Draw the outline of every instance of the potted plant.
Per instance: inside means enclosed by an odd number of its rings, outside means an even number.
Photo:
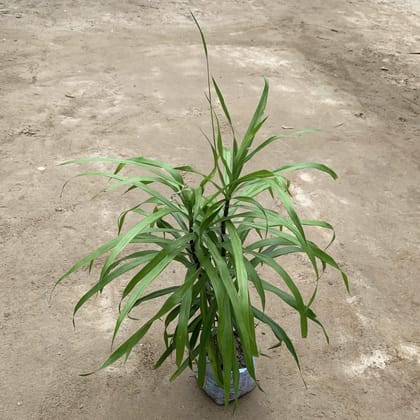
[[[299,367],[299,360],[292,342],[283,328],[265,310],[266,293],[270,293],[295,310],[299,316],[301,337],[307,337],[309,320],[321,326],[328,341],[326,333],[311,306],[316,296],[320,272],[330,265],[339,271],[348,289],[348,279],[333,258],[305,235],[305,225],[334,230],[328,222],[317,220],[301,220],[294,209],[289,180],[284,176],[289,171],[310,168],[322,171],[335,179],[337,175],[327,166],[317,163],[303,163],[282,165],[275,168],[246,172],[246,163],[256,159],[259,153],[285,135],[274,135],[255,145],[256,136],[266,120],[264,116],[269,88],[268,80],[264,78],[264,87],[254,114],[242,139],[238,139],[221,90],[210,74],[207,47],[201,28],[193,16],[201,35],[207,67],[208,98],[212,131],[208,143],[213,165],[208,174],[189,166],[176,167],[147,157],[121,158],[90,158],[74,160],[66,163],[105,162],[116,165],[115,170],[86,172],[80,175],[99,175],[111,179],[110,188],[121,187],[132,193],[140,192],[143,201],[124,211],[118,218],[118,235],[76,263],[59,279],[57,283],[84,266],[91,266],[97,258],[106,254],[98,280],[77,302],[73,315],[90,299],[107,286],[121,280],[127,280],[121,294],[120,310],[113,333],[113,343],[123,322],[128,319],[133,309],[145,302],[161,298],[154,316],[142,323],[132,335],[116,348],[101,367],[107,367],[122,357],[126,358],[157,320],[163,320],[163,336],[165,347],[156,364],[157,368],[173,353],[177,367],[171,379],[175,379],[188,367],[195,369],[198,384],[213,396],[217,403],[227,403],[253,388],[256,380],[255,359],[260,353],[255,332],[256,323],[264,323],[270,328],[279,344],[284,343]],[[311,264],[316,282],[311,298],[305,303],[298,285],[279,262],[283,255],[302,253]],[[185,268],[183,283],[153,290],[154,282],[174,261]],[[232,139],[229,146],[225,145],[214,103],[215,96],[230,129]],[[282,209],[278,212],[265,207],[259,197],[266,192],[281,201]],[[263,265],[275,272],[275,282],[265,280],[258,268]],[[125,218],[131,212],[139,219],[131,228],[125,229]],[[140,171],[136,176],[122,175],[127,166]],[[192,173],[198,181],[193,185],[188,185],[184,176]]]

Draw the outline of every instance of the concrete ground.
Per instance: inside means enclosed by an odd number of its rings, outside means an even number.
[[[271,83],[266,134],[289,132],[289,128],[319,128],[321,132],[279,142],[255,162],[255,167],[271,168],[288,161],[321,161],[333,167],[341,177],[335,182],[320,173],[306,171],[292,176],[294,197],[301,215],[329,220],[337,229],[337,240],[331,251],[350,276],[351,294],[347,295],[336,273],[329,270],[323,279],[315,309],[329,331],[331,343],[327,346],[320,331],[312,327],[308,340],[299,339],[296,317],[286,308],[272,303],[268,307],[294,338],[301,360],[306,389],[289,353],[283,348],[267,352],[274,340],[262,330],[259,334],[261,349],[273,357],[258,360],[258,376],[265,393],[257,390],[242,399],[235,415],[241,419],[420,419],[420,292],[419,283],[420,191],[420,1],[369,0],[231,1],[176,0],[172,1],[144,0],[61,1],[3,0],[0,5],[0,419],[230,419],[232,410],[215,406],[196,386],[190,372],[169,383],[174,364],[168,362],[157,372],[152,367],[163,348],[160,325],[156,326],[126,362],[87,377],[77,375],[98,367],[108,354],[119,290],[111,288],[80,311],[75,332],[71,321],[73,304],[94,279],[82,270],[57,289],[51,303],[48,298],[55,280],[75,261],[115,234],[116,216],[136,198],[116,192],[101,194],[104,183],[101,179],[77,179],[70,183],[60,199],[61,186],[82,167],[56,165],[64,160],[86,156],[146,156],[208,168],[209,155],[200,130],[210,131],[204,94],[206,78],[200,39],[188,12],[193,10],[206,33],[213,72],[224,92],[238,131],[243,133],[259,95],[265,74]],[[290,262],[303,288],[308,281],[299,261]],[[176,270],[160,283],[180,282],[182,273]]]

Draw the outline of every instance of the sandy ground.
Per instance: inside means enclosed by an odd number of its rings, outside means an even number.
[[[349,273],[352,295],[347,295],[336,273],[325,274],[316,308],[329,331],[332,343],[327,346],[320,331],[313,327],[307,340],[299,339],[295,316],[287,308],[271,305],[271,309],[295,339],[308,389],[303,384],[292,359],[283,348],[258,361],[258,373],[264,392],[255,391],[241,400],[236,416],[241,419],[420,419],[420,293],[419,289],[420,185],[420,79],[420,50],[420,1],[362,0],[159,1],[155,0],[50,1],[2,0],[0,8],[0,419],[231,419],[231,411],[215,406],[196,386],[189,372],[170,384],[171,362],[155,372],[151,367],[163,348],[159,324],[126,362],[86,378],[77,374],[97,368],[109,353],[117,290],[110,289],[79,313],[76,332],[71,323],[72,305],[93,280],[84,270],[59,287],[51,303],[47,300],[54,281],[70,264],[116,233],[114,219],[134,198],[117,193],[101,194],[104,183],[97,179],[77,179],[68,185],[61,200],[61,185],[82,168],[56,166],[66,159],[95,155],[122,156],[145,155],[180,164],[208,167],[205,143],[199,129],[209,130],[204,95],[205,82],[203,53],[187,9],[194,10],[208,37],[213,71],[223,89],[239,131],[246,126],[266,74],[271,83],[266,134],[286,130],[280,127],[318,128],[322,131],[277,144],[255,164],[270,168],[283,162],[317,160],[331,165],[341,176],[336,183],[321,174],[306,172],[293,177],[295,198],[302,214],[327,219],[336,226],[338,239],[331,252]],[[274,343],[271,336],[260,333],[262,351]],[[182,273],[174,271],[161,284],[180,281]],[[301,284],[309,280],[299,273]]]

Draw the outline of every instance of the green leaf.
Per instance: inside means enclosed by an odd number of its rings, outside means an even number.
[[[111,365],[123,356],[125,355],[127,359],[132,349],[141,339],[148,331],[152,324],[151,320],[146,323],[138,330],[127,340],[116,349],[102,365],[99,369],[103,369]],[[90,373],[81,375],[82,376],[86,376],[91,374],[95,372]]]
[[[331,169],[327,166],[323,164],[311,162],[307,162],[303,163],[300,163],[284,165],[272,171],[278,173],[282,173],[290,171],[306,169],[316,169],[326,173],[330,175],[333,179],[337,179],[337,174]]]
[[[84,172],[76,176],[81,176],[94,175],[103,176],[112,179],[116,179],[120,181],[112,186],[118,186],[130,184],[144,191],[157,200],[157,203],[164,205],[176,212],[182,213],[182,208],[180,207],[174,202],[168,199],[156,190],[152,188],[146,183],[139,181],[138,178],[127,178],[111,173],[100,171],[92,171],[88,172]],[[179,191],[176,188],[175,191]]]
[[[155,280],[158,276],[176,256],[189,242],[193,238],[194,234],[188,234],[178,239],[173,241],[172,245],[161,250],[129,283],[123,291],[123,298],[127,296],[131,293],[127,301],[121,310],[114,329],[113,340],[114,341],[121,324],[143,292],[151,282]]]
[[[252,159],[255,155],[256,154],[261,151],[269,145],[274,142],[278,140],[287,138],[303,134],[310,133],[318,132],[318,130],[310,129],[304,129],[306,130],[301,130],[292,132],[287,134],[275,135],[270,137],[263,142],[251,152],[246,157],[245,161],[248,161]]]
[[[264,88],[262,93],[258,104],[250,123],[248,128],[240,145],[237,154],[235,162],[235,177],[239,177],[240,173],[245,162],[248,151],[251,146],[255,136],[257,132],[264,122],[265,121],[263,118],[268,96],[269,85],[268,80],[264,77]]]
[[[345,272],[341,269],[333,258],[328,254],[320,249],[317,245],[312,242],[311,243],[311,248],[314,252],[315,256],[325,263],[340,271],[342,278],[346,288],[347,292],[350,293],[348,278]]]
[[[318,280],[319,276],[318,268],[317,266],[315,257],[312,251],[312,248],[308,245],[302,225],[298,216],[288,195],[275,181],[271,181],[272,185],[272,189],[277,193],[291,220],[298,230],[295,234],[301,245],[308,257],[311,263]]]
[[[265,308],[265,301],[266,301],[264,289],[262,284],[262,280],[256,271],[253,265],[249,261],[245,259],[245,265],[247,270],[247,274],[249,279],[254,285],[260,298],[263,311]]]
[[[184,185],[182,177],[179,172],[175,170],[173,166],[161,161],[143,157],[138,157],[127,159],[123,159],[100,157],[87,157],[89,158],[84,158],[67,161],[62,163],[61,165],[75,164],[91,162],[103,162],[116,163],[118,164],[117,169],[113,172],[116,176],[125,165],[132,165],[141,167],[153,173],[158,174],[162,176],[163,175],[154,169],[155,168],[162,169],[169,173],[175,181],[177,181],[180,186]]]
[[[290,218],[298,230],[304,242],[306,242],[305,238],[305,234],[299,218],[293,206],[293,204],[289,197],[286,193],[275,181],[271,181],[271,186],[273,190],[277,193],[282,203]]]
[[[195,24],[199,31],[206,59],[207,61],[208,59],[208,53],[207,46],[204,34],[199,23],[194,14],[190,11],[190,13],[193,19]]]
[[[188,330],[188,322],[190,314],[190,310],[192,298],[192,286],[186,290],[184,295],[182,299],[176,332],[176,363],[179,367],[183,358],[187,340]]]
[[[253,205],[255,210],[256,209],[260,212],[260,216],[264,219],[267,227],[268,227],[268,221],[267,212],[265,208],[256,200],[251,197],[239,195],[241,196],[238,196],[232,197],[235,202],[231,207],[240,207],[245,208],[243,204],[244,203],[249,203]]]
[[[75,306],[73,313],[73,319],[79,310],[86,302],[88,300],[97,293],[103,290],[106,285],[107,285],[115,279],[120,277],[125,273],[139,266],[150,261],[155,255],[158,251],[144,251],[140,253],[135,253],[138,255],[140,254],[140,257],[133,260],[126,264],[125,264],[110,272],[106,272],[92,288],[82,296]],[[127,259],[126,257],[120,261]]]
[[[121,213],[118,219],[118,235],[120,235],[122,229],[125,221],[125,219],[128,213],[133,212],[136,210],[138,210],[141,205],[142,204],[139,204],[126,210]]]
[[[180,286],[179,289],[168,298],[157,313],[129,338],[120,345],[103,364],[100,369],[102,369],[116,362],[120,358],[125,355],[125,359],[127,359],[132,349],[141,339],[147,332],[155,321],[171,310],[176,305],[180,302],[184,293],[196,279],[198,275],[198,270],[194,271],[191,271],[186,275],[186,279],[183,285]]]
[[[112,251],[105,261],[101,273],[102,277],[106,272],[115,259],[121,252],[137,235],[154,222],[162,217],[171,213],[171,209],[167,208],[164,208],[146,217],[132,228],[126,233],[117,237],[117,239]]]
[[[56,286],[65,278],[85,265],[92,263],[95,259],[104,254],[113,248],[117,243],[119,238],[118,237],[111,240],[80,260],[75,264],[68,270],[56,281],[55,286]]]
[[[230,153],[228,149],[223,145],[222,136],[220,128],[220,124],[218,119],[215,114],[217,140],[216,143],[218,160],[222,161],[223,167],[221,173],[221,179],[220,179],[223,184],[224,185],[228,184],[230,179],[232,175],[230,164]]]
[[[325,248],[326,250],[334,241],[336,236],[335,231],[332,225],[324,221],[318,220],[301,220],[301,224],[303,225],[320,227],[328,229],[332,231],[332,237],[331,239]]]
[[[249,315],[250,309],[249,305],[245,306],[241,304],[238,293],[233,283],[229,269],[224,258],[221,257],[220,252],[218,248],[208,235],[204,235],[203,238],[217,269],[212,265],[210,259],[205,257],[200,253],[200,263],[206,272],[210,280],[215,291],[216,299],[219,302],[223,302],[224,293],[228,296],[236,319],[236,323],[243,348],[247,368],[251,376],[255,379],[255,372],[253,364],[252,356],[256,356],[255,329],[251,329],[249,323]],[[219,311],[222,306],[219,304]]]
[[[253,172],[250,173],[232,182],[232,188],[236,188],[247,181],[258,180],[262,178],[269,178],[275,176],[275,174],[271,171],[267,170],[263,169],[265,170],[260,170]]]
[[[217,311],[217,303],[214,299],[209,305],[209,307],[201,308],[201,312],[203,319],[203,326],[202,331],[200,337],[199,347],[199,351],[197,363],[198,377],[198,384],[201,388],[204,386],[206,371],[206,365],[207,359],[208,349],[212,343],[210,344],[211,340],[213,339],[212,334],[212,328],[214,324]],[[203,305],[207,305],[206,299],[206,295],[204,290],[202,290]],[[220,382],[220,376],[217,369],[214,370],[215,376],[217,381]]]
[[[171,287],[166,288],[158,290],[157,290],[139,298],[135,303],[133,306],[133,308],[137,306],[146,301],[152,300],[168,294],[172,294],[178,290],[180,286],[173,286]]]
[[[156,369],[160,367],[164,362],[172,353],[175,349],[175,344],[173,341],[166,349],[159,358],[157,362],[155,363],[154,368]]]
[[[243,245],[241,241],[237,231],[234,225],[231,221],[226,221],[226,227],[227,227],[232,247],[232,251],[235,270],[238,283],[238,291],[239,297],[241,304],[244,308],[248,307],[249,296],[248,291],[248,286],[247,271],[245,265],[245,258],[243,254],[242,249]]]
[[[196,348],[197,343],[202,329],[202,317],[200,313],[188,326],[188,332],[190,336],[188,347],[189,349],[189,353],[191,353],[191,350]],[[193,362],[193,360],[190,361]]]
[[[253,306],[253,310],[255,317],[270,327],[273,333],[280,342],[284,342],[287,348],[292,355],[300,371],[300,365],[298,356],[292,342],[284,330],[273,320],[268,316]]]
[[[207,98],[209,103],[211,120],[213,140],[215,144],[215,137],[214,116],[212,100],[212,95],[210,81],[210,70],[208,53],[206,41],[202,30],[197,20],[192,12],[190,12],[195,24],[199,31],[205,55],[207,82],[208,94]]]
[[[262,254],[251,251],[250,253],[269,266],[280,275],[292,293],[296,301],[297,309],[299,311],[301,323],[301,333],[302,337],[307,337],[307,308],[303,301],[301,294],[298,288],[290,276],[283,267],[282,267],[273,259]]]
[[[264,289],[278,296],[282,300],[286,303],[293,308],[297,310],[297,304],[295,298],[277,287],[271,284],[264,280],[262,280],[262,284]],[[308,307],[307,313],[307,317],[312,321],[321,327],[322,330],[326,339],[327,343],[329,343],[329,338],[327,333],[322,323],[318,319],[316,314]]]
[[[234,348],[233,335],[233,329],[231,313],[230,303],[227,298],[224,303],[224,316],[219,329],[221,337],[222,350],[223,364],[223,376],[224,394],[225,406],[228,404],[230,391],[233,361],[234,357],[236,360],[236,352]]]
[[[230,127],[231,127],[232,131],[233,132],[234,132],[231,118],[228,110],[222,93],[214,78],[212,78],[212,81],[217,95],[222,108]]]
[[[187,357],[171,376],[170,379],[171,382],[175,380],[185,369],[189,367],[190,361],[190,357]],[[198,353],[198,348],[193,350],[191,357],[195,359],[197,357]]]

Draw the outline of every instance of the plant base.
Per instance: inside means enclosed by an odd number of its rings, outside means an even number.
[[[220,405],[224,405],[224,389],[218,385],[215,379],[213,371],[209,362],[208,362],[206,366],[206,376],[203,388],[203,390],[216,404]],[[240,373],[238,395],[235,395],[233,384],[231,385],[229,397],[229,402],[233,401],[237,397],[239,398],[253,390],[255,388],[256,384],[254,380],[250,375],[246,367],[239,370]],[[198,375],[197,369],[195,372],[196,379]],[[254,360],[254,368],[255,366],[255,358]]]

